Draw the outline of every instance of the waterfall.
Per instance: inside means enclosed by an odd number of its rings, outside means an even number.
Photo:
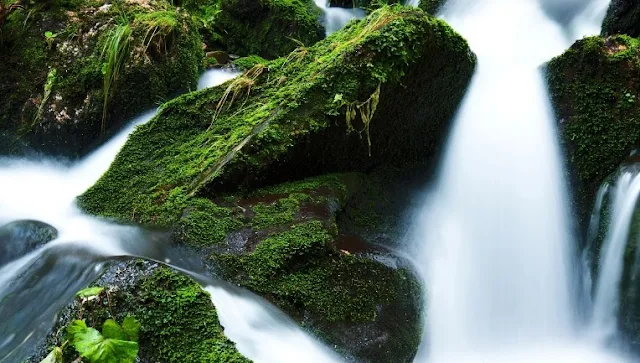
[[[600,256],[598,266],[598,276],[591,323],[590,332],[596,340],[605,341],[615,338],[618,328],[618,315],[620,288],[621,280],[624,268],[624,255],[630,238],[629,234],[637,203],[640,192],[640,165],[636,164],[622,165],[615,178],[613,184],[606,183],[601,187],[598,197],[607,195],[609,199],[607,205],[610,216],[609,221],[604,221],[606,233],[600,251]],[[590,229],[594,234],[592,243],[596,243],[595,233],[601,229],[599,216],[603,213],[603,202],[596,203],[591,223]],[[592,245],[591,248],[597,247]]]
[[[362,18],[366,15],[364,10],[357,8],[349,9],[338,7],[330,7],[329,0],[314,0],[317,7],[321,9],[323,13],[323,23],[325,27],[327,36],[340,29],[350,21],[354,19]]]
[[[306,361],[321,363],[336,363],[341,361],[337,354],[306,333],[290,318],[265,300],[247,291],[203,275],[187,262],[186,252],[171,249],[164,233],[146,232],[136,227],[115,225],[85,214],[76,207],[75,198],[96,182],[107,169],[135,127],[149,121],[156,111],[149,111],[131,121],[128,126],[92,154],[75,163],[46,159],[35,160],[8,158],[0,158],[0,225],[19,220],[35,220],[49,224],[59,232],[56,239],[18,258],[0,263],[0,362],[21,362],[31,351],[35,342],[44,337],[51,329],[55,314],[74,297],[75,292],[89,285],[104,272],[106,260],[128,258],[143,258],[169,265],[194,278],[209,292],[227,337],[237,343],[237,348],[243,355],[257,363],[298,363]],[[234,77],[234,73],[221,70],[206,72],[199,82],[201,88],[212,87]],[[3,241],[2,251],[23,250],[22,246],[9,245],[25,241]]]
[[[540,66],[569,47],[575,39],[567,39],[567,30],[548,17],[540,2],[533,0],[449,1],[442,16],[467,39],[479,58],[477,70],[467,95],[457,115],[439,172],[408,237],[409,253],[416,257],[426,289],[426,314],[425,335],[416,361],[433,363],[538,362],[542,361],[608,363],[624,361],[614,354],[589,345],[579,336],[583,326],[578,309],[581,292],[579,271],[580,267],[570,226],[565,184],[553,116]],[[605,13],[595,14],[594,6],[587,6],[588,15],[578,14],[569,26],[590,31],[598,29]]]

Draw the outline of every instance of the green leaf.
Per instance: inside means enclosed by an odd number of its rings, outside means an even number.
[[[92,363],[134,363],[138,353],[138,343],[134,342],[112,339],[105,339],[100,335],[101,341],[93,341],[82,348],[87,348],[82,352],[80,353],[82,357],[87,358]]]
[[[63,363],[62,349],[60,347],[56,347],[39,363]]]
[[[122,324],[122,329],[127,337],[127,340],[137,342],[139,337],[139,331],[141,324],[135,318],[131,316],[126,316]]]
[[[91,363],[134,363],[139,350],[138,343],[117,339],[110,339],[106,338],[95,329],[87,327],[85,322],[81,320],[75,320],[67,329],[68,334],[72,339],[72,343],[77,352]],[[107,329],[103,325],[103,329],[108,334],[113,334],[112,329],[115,327],[110,323],[105,323]],[[120,328],[114,323],[117,328]]]
[[[54,38],[55,36],[55,34],[54,33],[50,31],[46,31],[44,34],[46,38]]]
[[[98,296],[104,289],[103,287],[88,287],[90,288],[83,289],[76,293],[76,296],[80,298],[86,298]]]
[[[82,332],[86,331],[87,327],[87,326],[84,320],[76,320],[69,324],[67,328],[68,339],[73,346],[73,344],[77,335],[82,333]]]
[[[102,334],[105,338],[110,339],[127,340],[127,336],[121,327],[113,319],[109,319],[104,322],[102,329]]]

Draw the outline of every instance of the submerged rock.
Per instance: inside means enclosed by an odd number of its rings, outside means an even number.
[[[201,42],[194,21],[187,13],[177,10],[166,1],[150,2],[125,1],[106,5],[90,2],[60,2],[30,5],[29,10],[13,12],[3,27],[0,45],[0,129],[18,135],[35,149],[55,154],[74,156],[84,153],[102,139],[118,129],[129,118],[182,90],[194,89],[202,58]]]
[[[309,47],[323,38],[325,32],[321,22],[321,11],[312,0],[221,0],[220,5],[221,10],[216,19],[216,26],[223,35],[223,42],[229,52],[242,56],[257,55],[270,59],[286,55],[302,44]]]
[[[0,227],[0,266],[25,255],[33,251],[47,243],[57,238],[58,232],[55,228],[43,222],[27,220],[11,222]]]
[[[640,85],[639,81],[640,77],[638,40],[625,36],[586,38],[575,43],[567,52],[548,63],[548,80],[552,101],[557,113],[561,141],[564,147],[566,160],[574,186],[577,207],[584,222],[600,183],[618,166],[640,139]]]
[[[640,2],[633,0],[612,0],[606,16],[603,23],[602,30],[603,35],[625,34],[634,37],[640,36]]]

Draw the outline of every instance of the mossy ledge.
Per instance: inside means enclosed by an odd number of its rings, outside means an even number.
[[[553,104],[556,110],[561,140],[565,150],[565,156],[574,189],[575,202],[581,218],[584,222],[592,204],[595,193],[603,180],[617,168],[640,139],[640,83],[640,58],[638,40],[625,36],[595,37],[586,38],[577,42],[562,55],[550,61],[547,67],[549,87]]]
[[[395,6],[381,8],[362,21],[354,22],[311,48],[300,47],[288,56],[263,65],[257,65],[243,75],[219,87],[188,94],[164,104],[156,118],[136,130],[105,175],[79,199],[81,206],[90,213],[123,220],[170,226],[176,221],[193,196],[215,196],[227,192],[332,172],[365,170],[380,163],[423,162],[434,156],[442,142],[451,118],[464,94],[475,65],[475,58],[464,39],[455,33],[447,24],[416,9]],[[363,124],[361,116],[377,91],[379,95],[378,111],[365,116],[374,117]],[[344,116],[347,111],[358,112],[349,123]]]

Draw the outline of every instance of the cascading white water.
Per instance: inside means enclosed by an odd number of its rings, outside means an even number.
[[[324,18],[323,23],[325,27],[325,31],[327,36],[340,29],[350,21],[354,19],[364,18],[365,14],[365,11],[358,8],[349,9],[338,7],[329,7],[329,0],[314,0],[316,5],[322,10]]]
[[[59,233],[56,239],[20,258],[0,266],[0,362],[21,362],[33,342],[29,338],[48,332],[51,326],[52,315],[72,297],[74,292],[97,277],[102,268],[102,260],[122,256],[138,256],[168,262],[155,244],[146,242],[141,231],[134,227],[114,225],[85,214],[76,207],[75,198],[96,182],[107,169],[135,127],[148,121],[154,116],[155,111],[149,111],[133,120],[129,125],[107,143],[83,160],[73,164],[51,160],[28,160],[0,157],[0,225],[17,220],[37,220],[55,227]],[[185,271],[199,280],[209,292],[227,336],[237,343],[238,351],[256,363],[299,363],[304,361],[322,363],[341,362],[335,353],[302,330],[295,322],[266,301],[251,293],[202,276]],[[201,88],[212,87],[231,78],[236,74],[220,70],[207,72],[199,84]],[[61,275],[66,281],[58,281],[52,286],[36,282],[41,278],[45,278],[51,267],[45,263],[50,260],[53,267],[69,269]],[[39,306],[40,301],[31,301],[36,307],[28,308],[28,318],[16,313],[23,303],[28,304],[31,298],[34,293],[46,308]],[[30,282],[22,280],[27,278],[29,269],[36,271],[37,278]],[[33,284],[23,290],[20,283]],[[55,293],[47,291],[58,287]]]
[[[466,38],[479,59],[476,74],[455,122],[437,181],[427,199],[410,236],[410,254],[419,257],[417,262],[426,287],[427,315],[424,340],[415,362],[450,363],[478,363],[567,362],[612,363],[623,359],[580,342],[580,322],[576,306],[580,293],[566,200],[566,194],[553,117],[540,66],[569,47],[574,39],[567,39],[566,31],[548,17],[538,0],[455,0],[447,3],[443,17]],[[603,14],[575,18],[574,23],[585,29],[593,29],[586,20],[602,22]]]
[[[624,255],[629,239],[631,224],[640,194],[640,165],[632,164],[621,167],[613,184],[604,183],[598,197],[604,199],[605,192],[610,200],[608,204],[610,217],[608,221],[607,231],[601,248],[598,266],[598,276],[591,320],[590,333],[597,341],[605,341],[615,338],[618,328],[618,316],[620,285],[624,267]],[[603,206],[602,202],[595,206],[590,228],[593,231],[598,231],[600,226],[600,218],[595,217],[601,215]]]

